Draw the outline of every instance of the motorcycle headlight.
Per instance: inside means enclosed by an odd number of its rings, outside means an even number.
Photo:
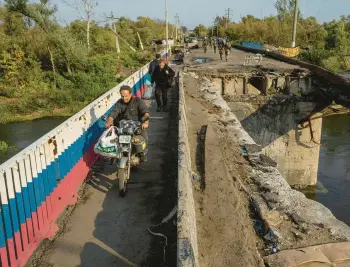
[[[135,131],[136,136],[137,135],[141,135],[141,129],[137,128]]]

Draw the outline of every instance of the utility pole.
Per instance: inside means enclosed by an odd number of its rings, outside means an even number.
[[[176,14],[175,19],[175,24],[176,30],[175,37],[176,39],[174,40],[178,40],[178,34],[180,22],[179,21],[179,16],[180,15]]]
[[[226,18],[226,23],[225,26],[227,30],[228,23],[229,23],[231,18],[231,14],[232,10],[229,8],[224,11],[226,12],[225,15],[227,19]]]
[[[119,36],[115,35],[115,45],[117,50],[118,56],[119,59],[119,55],[121,51],[120,52],[120,47],[118,37]],[[116,23],[113,23],[113,28],[115,32],[117,32],[116,25]]]
[[[166,28],[166,53],[168,53],[168,42],[169,44],[168,40],[169,36],[168,35],[168,0],[165,0],[165,12]]]
[[[295,0],[295,4],[294,17],[293,32],[292,39],[292,48],[295,48],[296,44],[296,35],[297,29],[298,13],[299,9],[298,8],[298,0]]]
[[[121,18],[115,18],[112,12],[111,11],[111,16],[106,18],[111,19],[111,24],[113,28],[113,30],[116,34],[117,33],[116,24],[117,23],[113,20],[117,20],[116,21],[120,19]],[[118,58],[119,60],[120,51],[121,53],[120,48],[119,41],[118,36],[119,35],[115,34],[115,45],[117,50]]]

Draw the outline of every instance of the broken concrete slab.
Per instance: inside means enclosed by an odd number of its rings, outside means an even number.
[[[319,266],[345,266],[344,264],[350,264],[350,242],[345,242],[343,243],[339,243],[329,244],[298,249],[292,250],[286,250],[273,255],[268,256],[264,258],[265,263],[267,263],[269,267],[280,267],[303,266],[307,267],[313,264],[322,264]]]

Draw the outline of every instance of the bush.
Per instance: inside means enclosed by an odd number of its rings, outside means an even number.
[[[329,58],[322,61],[322,66],[335,72],[337,72],[341,71],[344,67],[344,62],[339,58],[341,57],[335,56],[331,56],[333,57],[329,57]]]
[[[0,141],[0,153],[7,153],[9,151],[10,147],[5,141]]]
[[[14,146],[12,146],[8,144],[4,141],[1,141],[0,139],[0,164],[5,161],[8,157],[8,154],[12,152],[16,151],[16,147]]]
[[[321,65],[323,60],[327,59],[328,58],[332,55],[332,51],[328,51],[324,49],[312,49],[312,50],[304,52],[302,52],[299,56],[300,59],[311,63],[317,65]]]

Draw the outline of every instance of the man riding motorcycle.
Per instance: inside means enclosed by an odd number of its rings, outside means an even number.
[[[141,134],[145,139],[148,144],[148,138],[146,129],[149,127],[149,123],[150,115],[149,111],[142,99],[137,97],[133,97],[131,87],[127,85],[123,85],[120,89],[120,93],[121,97],[117,102],[115,106],[107,120],[105,127],[108,128],[114,125],[118,126],[121,120],[130,120],[142,122],[142,130]],[[145,155],[144,156],[143,161],[146,161]],[[146,150],[144,154],[146,155]]]

